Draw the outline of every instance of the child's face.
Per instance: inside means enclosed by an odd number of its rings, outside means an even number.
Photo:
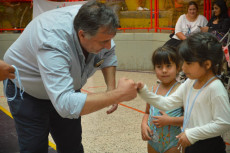
[[[176,76],[178,72],[177,68],[175,63],[170,61],[170,64],[166,64],[162,63],[161,65],[155,65],[155,70],[157,78],[163,83],[169,83],[174,80],[175,80]]]
[[[206,74],[207,70],[205,67],[200,65],[199,62],[188,62],[184,61],[182,67],[183,72],[187,75],[185,76],[191,79],[198,79],[202,77]]]

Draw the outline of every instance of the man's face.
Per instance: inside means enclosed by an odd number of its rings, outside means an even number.
[[[101,29],[100,27],[96,35],[94,36],[89,37],[84,31],[80,30],[79,29],[78,35],[80,42],[82,48],[89,53],[91,53],[98,54],[102,49],[107,48],[105,49],[110,49],[111,47],[111,39],[116,35],[114,34],[108,34],[107,29],[103,27]]]

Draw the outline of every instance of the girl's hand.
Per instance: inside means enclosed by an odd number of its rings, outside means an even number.
[[[144,87],[144,83],[142,82],[138,82],[136,83],[137,87],[137,90],[139,90],[143,88]]]
[[[177,139],[179,139],[177,146],[180,147],[180,146],[184,148],[185,148],[191,145],[191,144],[186,135],[185,132],[183,132],[176,136]]]
[[[141,126],[141,129],[142,139],[145,141],[151,140],[151,135],[153,135],[153,131],[151,130],[147,124],[143,123]]]
[[[154,126],[155,124],[157,128],[159,128],[163,127],[167,125],[169,125],[170,120],[170,116],[168,116],[165,112],[161,111],[159,112],[163,115],[161,116],[153,116],[154,120],[153,119]]]

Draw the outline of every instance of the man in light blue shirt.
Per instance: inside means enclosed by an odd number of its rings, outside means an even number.
[[[35,18],[30,22],[21,35],[7,51],[4,57],[6,62],[17,67],[19,72],[22,84],[25,90],[22,100],[19,95],[12,101],[8,102],[12,114],[15,120],[21,153],[35,152],[44,153],[48,153],[48,133],[50,132],[56,144],[58,153],[80,153],[84,152],[81,142],[81,115],[85,115],[111,105],[114,106],[106,113],[111,113],[115,111],[119,102],[131,100],[136,97],[136,86],[133,81],[124,78],[119,80],[117,88],[115,88],[115,72],[117,64],[117,59],[115,55],[115,45],[112,39],[115,36],[118,25],[118,19],[114,12],[103,4],[95,1],[90,1],[83,5],[76,5],[53,10],[44,13]],[[108,91],[106,93],[88,94],[80,93],[80,90],[84,85],[89,77],[98,69],[102,69]],[[11,98],[14,93],[14,82],[8,81],[6,95]]]

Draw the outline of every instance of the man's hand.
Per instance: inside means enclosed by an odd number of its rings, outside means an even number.
[[[104,75],[105,82],[107,86],[107,91],[110,91],[115,89],[116,82],[115,75],[116,71],[116,67],[114,66],[110,66],[112,67],[107,67],[102,69],[103,77]],[[114,104],[110,106],[109,110],[106,111],[107,114],[111,114],[112,113],[116,110],[117,110],[118,106],[118,104]]]
[[[133,80],[125,79],[127,78],[123,78],[118,81],[118,85],[116,89],[106,92],[100,93],[88,94],[86,99],[85,104],[82,110],[80,115],[84,115],[97,111],[101,109],[109,106],[114,104],[118,104],[119,102],[128,101],[134,99],[137,95],[137,89],[136,85]]]
[[[108,107],[110,107],[109,110],[106,111],[107,114],[110,114],[117,110],[118,106],[118,104],[114,104],[110,106]],[[110,91],[114,89],[108,88],[107,91]]]
[[[128,101],[133,99],[136,98],[137,94],[137,86],[134,81],[129,79],[123,78],[121,78],[118,82],[117,89],[114,90],[116,90],[120,93],[119,100],[120,102],[124,101]]]
[[[118,108],[118,104],[113,104],[111,108],[105,112],[108,114],[111,114],[112,113]]]
[[[8,64],[3,61],[0,60],[0,81],[4,80],[8,78],[10,79],[14,79],[15,77],[15,73],[14,75],[15,70],[14,67]]]

